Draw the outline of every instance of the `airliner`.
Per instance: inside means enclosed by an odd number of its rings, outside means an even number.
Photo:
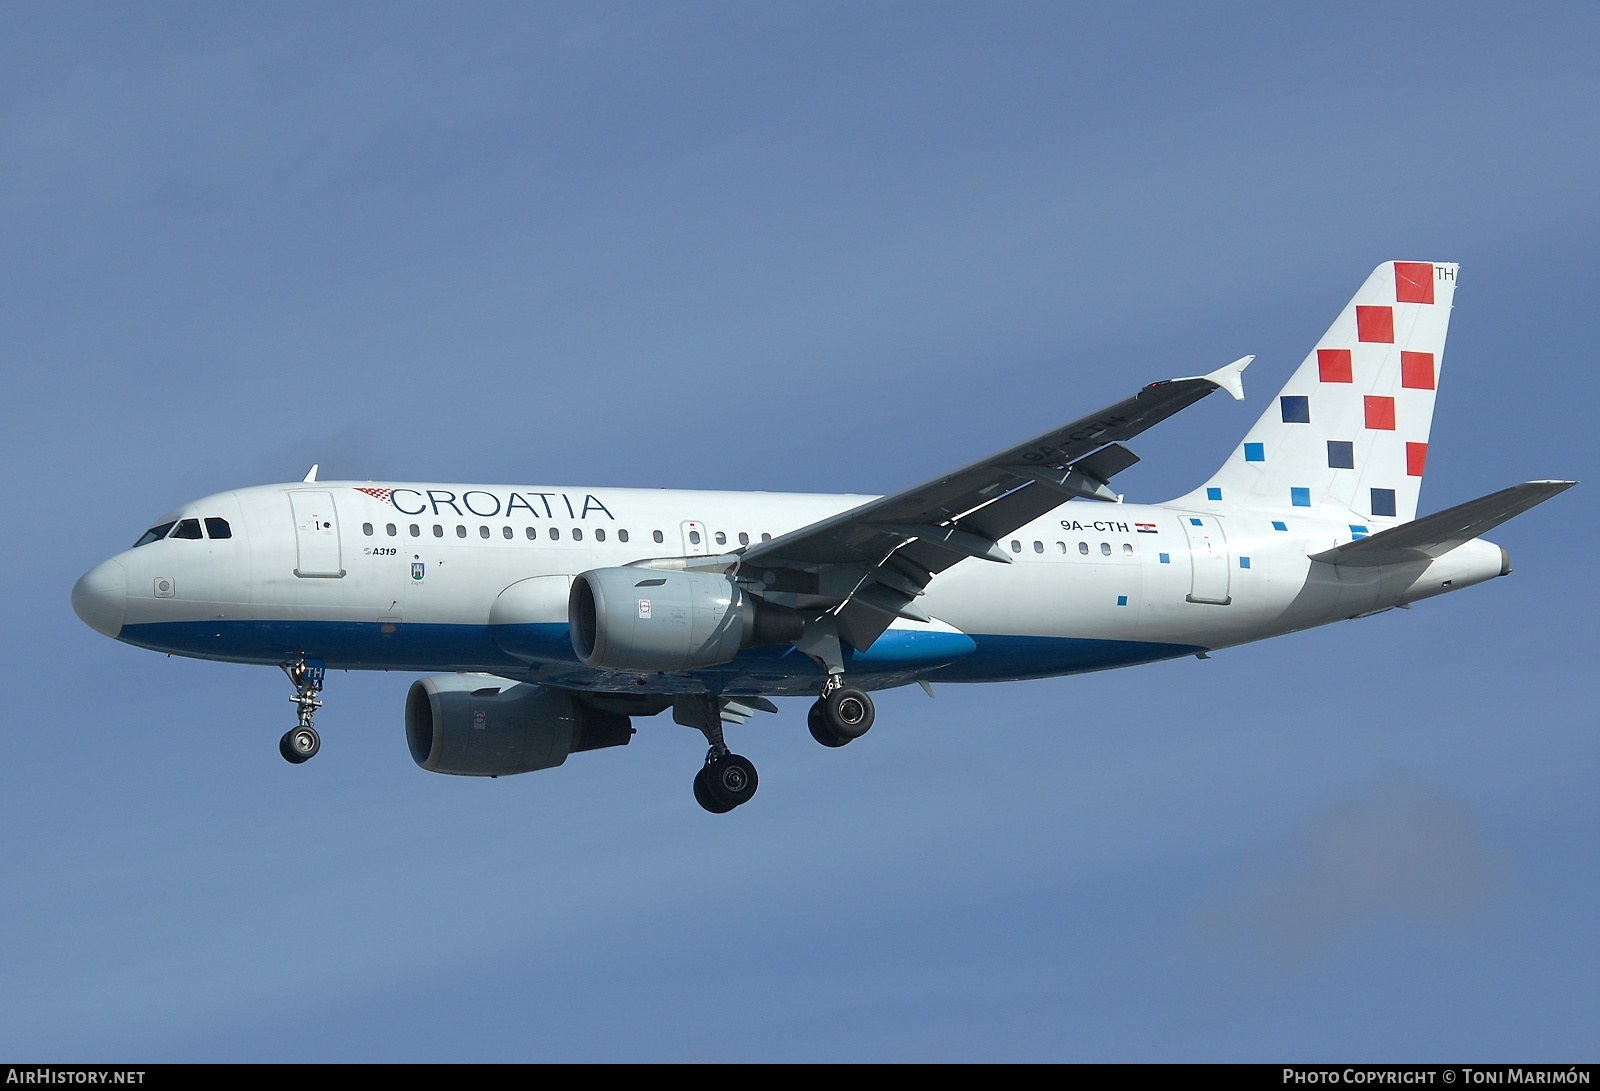
[[[1241,400],[1247,356],[1203,376],[1155,382],[1122,401],[891,496],[773,494],[582,487],[317,480],[243,488],[184,504],[156,521],[129,549],[91,568],[71,590],[75,613],[94,630],[136,647],[194,658],[279,666],[289,678],[298,721],[279,741],[283,758],[303,763],[321,748],[314,724],[327,669],[430,672],[409,686],[403,713],[413,761],[430,772],[493,777],[557,767],[574,753],[628,744],[635,718],[661,714],[702,733],[709,747],[692,785],[703,808],[723,814],[750,800],[759,782],[754,764],[728,747],[723,728],[778,709],[773,698],[809,697],[808,730],[821,745],[840,748],[874,726],[873,691],[913,684],[992,682],[1073,674],[1184,657],[1388,610],[1509,574],[1508,554],[1479,536],[1576,483],[1528,481],[1418,519],[1417,508],[1458,265],[1399,261],[1378,266],[1211,480],[1184,496],[1153,506],[1127,503],[1110,482],[1139,458],[1125,442],[1220,389]]]

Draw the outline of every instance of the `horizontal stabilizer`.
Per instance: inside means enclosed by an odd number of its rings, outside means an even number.
[[[1536,481],[1523,483],[1314,555],[1311,560],[1344,566],[1368,567],[1428,560],[1446,553],[1575,485],[1576,481]]]

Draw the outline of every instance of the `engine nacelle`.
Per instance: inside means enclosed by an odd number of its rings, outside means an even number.
[[[575,578],[569,596],[569,631],[574,653],[588,667],[607,670],[676,671],[730,662],[742,648],[799,639],[805,622],[801,616],[754,599],[722,574],[625,567],[590,570]]]
[[[423,769],[439,773],[480,776],[509,775],[560,766],[571,752],[628,744],[633,732],[628,716],[592,708],[565,691],[482,674],[430,675],[415,681],[408,692],[405,710],[406,735],[412,758]]]

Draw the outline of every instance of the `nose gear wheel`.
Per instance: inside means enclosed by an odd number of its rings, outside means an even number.
[[[280,753],[290,764],[301,764],[314,756],[320,748],[320,738],[315,729],[308,726],[294,728],[284,734],[280,740]]]

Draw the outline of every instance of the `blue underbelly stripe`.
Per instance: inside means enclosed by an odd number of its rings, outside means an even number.
[[[215,621],[150,623],[125,626],[118,639],[143,648],[205,659],[274,665],[302,655],[324,661],[328,668],[441,672],[466,671],[521,673],[537,662],[573,662],[565,623],[492,628],[486,625],[312,621]],[[1099,670],[1190,655],[1202,650],[1198,646],[1089,638],[1011,636],[890,630],[865,654],[846,649],[846,673],[863,681],[877,674],[888,684],[902,684],[920,677],[933,681],[976,682],[1037,678]],[[745,650],[734,662],[689,673],[709,679],[722,677],[779,682],[821,676],[821,668],[789,645],[776,645]]]

